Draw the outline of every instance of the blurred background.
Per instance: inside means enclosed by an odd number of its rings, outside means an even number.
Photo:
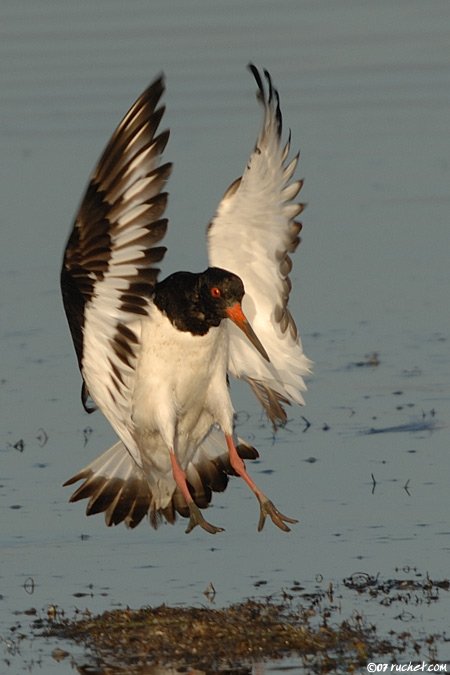
[[[255,594],[255,583],[265,581],[261,592],[275,592],[295,579],[314,588],[319,578],[336,583],[357,570],[389,576],[401,568],[441,577],[448,573],[449,535],[448,517],[449,311],[450,3],[442,0],[333,0],[224,0],[218,4],[203,0],[82,0],[78,2],[3,0],[0,9],[0,339],[1,343],[0,532],[0,634],[5,636],[16,612],[53,603],[70,611],[79,606],[98,611],[120,605],[203,602],[203,589],[212,581],[221,605]],[[257,504],[238,480],[214,500],[214,520],[227,531],[214,539],[196,530],[187,538],[183,522],[154,532],[144,524],[131,533],[123,527],[107,530],[101,516],[85,519],[83,504],[70,505],[62,482],[114,442],[114,434],[99,413],[87,417],[80,405],[80,377],[61,302],[58,278],[63,248],[91,169],[122,115],[151,80],[163,70],[167,78],[165,125],[172,130],[165,157],[175,164],[170,184],[168,252],[163,267],[164,275],[179,269],[200,270],[207,266],[204,230],[228,184],[242,172],[258,132],[261,112],[255,101],[255,84],[245,65],[250,61],[269,70],[280,93],[285,130],[292,129],[292,150],[302,149],[298,177],[305,177],[302,245],[295,254],[291,308],[300,328],[306,353],[315,363],[304,410],[290,410],[290,422],[276,437],[246,387],[234,387],[239,433],[260,448],[261,460],[249,469],[283,512],[301,519],[289,537],[269,525],[257,535]],[[414,618],[432,631],[448,616],[448,601]],[[64,664],[45,662],[48,672],[66,673]]]

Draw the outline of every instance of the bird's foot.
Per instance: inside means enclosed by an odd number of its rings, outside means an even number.
[[[294,524],[298,522],[298,520],[283,515],[268,498],[258,498],[260,503],[260,516],[258,524],[258,531],[262,531],[267,516],[269,516],[274,524],[279,528],[285,532],[289,532],[290,530],[286,523]]]
[[[206,520],[203,516],[200,510],[194,502],[190,502],[188,506],[189,506],[190,516],[188,526],[184,532],[189,533],[198,525],[203,529],[211,534],[216,534],[216,533],[224,531],[224,528],[218,527],[213,525]]]

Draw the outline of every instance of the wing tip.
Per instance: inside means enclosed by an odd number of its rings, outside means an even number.
[[[258,100],[264,103],[265,99],[265,89],[263,81],[260,72],[253,62],[249,62],[247,65],[247,69],[251,72],[256,82],[258,88],[257,95]]]
[[[269,71],[265,68],[261,69],[267,82],[267,93],[263,78],[260,71],[252,61],[247,64],[247,69],[251,72],[256,82],[258,89],[257,94],[257,98],[263,105],[267,113],[268,111],[272,109],[276,120],[276,127],[279,138],[281,137],[282,129],[282,115],[280,105],[280,99],[278,91],[274,86],[272,78]]]

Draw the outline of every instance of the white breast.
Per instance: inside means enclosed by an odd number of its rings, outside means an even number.
[[[188,332],[180,331],[154,306],[150,318],[143,321],[141,335],[141,348],[136,370],[135,386],[133,391],[132,418],[141,453],[161,470],[169,469],[168,447],[174,448],[182,465],[186,466],[195,452],[196,448],[214,423],[218,423],[227,433],[231,433],[233,412],[227,386],[226,373],[228,354],[228,338],[224,325],[211,329],[203,336],[195,336]]]

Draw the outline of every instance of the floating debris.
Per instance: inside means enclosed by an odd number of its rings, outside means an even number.
[[[48,435],[45,430],[41,427],[38,430],[37,434],[36,439],[38,442],[40,447],[44,447],[46,444],[48,440]]]
[[[246,664],[268,658],[277,659],[296,654],[304,658],[312,672],[331,672],[338,666],[352,669],[364,665],[371,654],[390,653],[395,649],[389,642],[378,638],[372,626],[365,625],[361,617],[345,620],[333,628],[322,622],[321,626],[314,628],[309,625],[310,610],[291,609],[288,603],[249,600],[221,610],[203,608],[179,608],[163,606],[136,610],[117,610],[76,621],[64,621],[52,627],[48,634],[83,643],[95,654],[96,661],[103,660],[111,667],[114,662],[114,672],[138,673],[144,664],[169,664],[173,668],[197,668],[207,672],[244,672]],[[315,661],[319,670],[314,669]]]
[[[35,582],[33,578],[32,577],[28,577],[25,581],[23,585],[24,590],[27,594],[31,595],[34,593],[35,589]]]
[[[216,594],[216,591],[214,586],[212,582],[209,582],[203,593],[207,599],[211,602],[213,602]]]
[[[377,576],[370,575],[364,572],[356,572],[349,577],[344,579],[343,582],[345,586],[353,590],[362,591],[367,590],[368,588],[376,586],[378,580]]]
[[[16,450],[21,453],[24,451],[25,447],[25,443],[23,439],[19,439],[17,442],[12,445],[12,447]]]
[[[365,367],[371,367],[373,368],[379,366],[380,364],[379,354],[376,352],[370,353],[372,354],[365,355],[364,360],[359,361],[350,363],[348,367],[351,368],[358,367],[356,368]]]
[[[92,433],[93,433],[93,429],[90,427],[88,426],[83,429],[84,443],[85,448],[87,444]]]
[[[311,423],[305,416],[301,416],[301,419],[304,421],[305,425],[302,431],[302,433],[304,433],[311,427]]]
[[[57,662],[60,662],[69,656],[69,654],[67,651],[57,648],[52,651],[51,655],[53,659]]]
[[[398,601],[407,604],[411,599],[411,592],[415,593],[414,600],[415,604],[424,603],[428,604],[439,599],[439,590],[450,591],[450,581],[447,579],[437,581],[433,580],[427,575],[424,578],[421,574],[417,573],[415,578],[404,578],[383,580],[378,576],[373,576],[363,572],[358,572],[343,580],[344,585],[348,588],[356,590],[360,593],[368,592],[371,598],[379,598],[381,604],[388,605]],[[408,573],[412,571],[407,567],[401,571]],[[392,594],[392,591],[397,591],[401,593]]]
[[[434,657],[437,642],[446,638],[436,635],[417,637],[401,628],[398,632],[390,630],[388,637],[379,635],[376,627],[355,610],[348,619],[342,617],[341,596],[333,583],[307,594],[300,582],[294,581],[288,590],[261,600],[250,599],[223,609],[199,607],[147,607],[137,610],[119,609],[94,616],[89,611],[77,612],[74,619],[67,619],[62,612],[50,621],[37,620],[34,628],[45,629],[44,635],[63,638],[84,645],[98,670],[91,671],[84,655],[82,672],[112,672],[132,675],[153,672],[152,667],[161,667],[161,672],[246,675],[254,672],[252,664],[289,657],[298,661],[298,672],[319,673],[359,671],[370,659],[379,658],[395,662],[407,651]],[[357,572],[342,581],[347,589],[385,606],[399,604],[399,613],[394,617],[403,623],[410,621],[410,610],[418,604],[436,602],[440,592],[450,590],[449,580],[435,581],[416,572],[413,578],[384,579],[364,572]],[[322,584],[324,578],[318,573],[316,583]],[[101,664],[107,665],[109,670],[102,670]]]

